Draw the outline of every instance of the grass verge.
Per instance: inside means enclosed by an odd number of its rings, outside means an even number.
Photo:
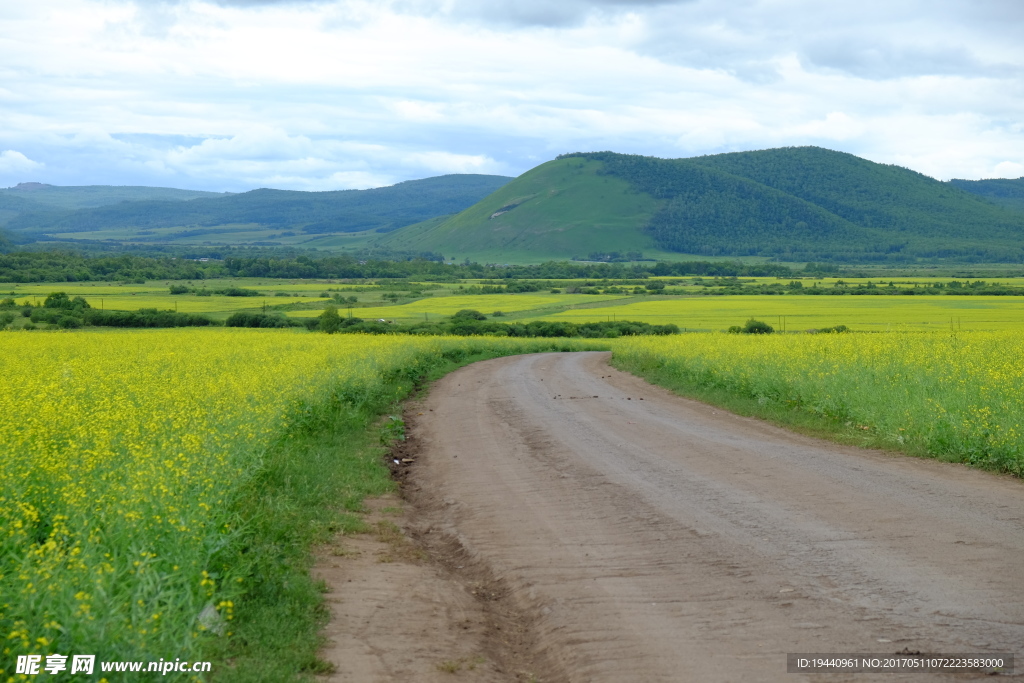
[[[323,641],[319,631],[329,618],[320,586],[309,575],[314,562],[312,548],[338,534],[371,531],[360,518],[364,498],[394,490],[395,486],[383,461],[389,439],[398,437],[392,421],[379,418],[400,411],[398,402],[422,385],[470,363],[513,353],[579,350],[598,347],[575,342],[549,341],[516,346],[482,342],[450,347],[433,362],[421,365],[415,372],[395,372],[374,395],[355,405],[343,402],[313,406],[314,419],[307,419],[282,436],[267,453],[262,467],[235,506],[238,521],[246,530],[243,542],[225,550],[217,560],[225,566],[248,566],[244,595],[234,607],[234,617],[223,637],[207,639],[203,658],[214,662],[212,680],[239,683],[309,681],[331,670],[331,665],[317,657]]]
[[[638,376],[653,384],[669,390],[678,395],[718,407],[741,416],[758,418],[804,435],[862,448],[880,449],[912,456],[966,464],[991,471],[1006,472],[1009,468],[998,462],[966,460],[961,453],[953,451],[935,451],[925,443],[913,441],[898,443],[891,434],[879,430],[876,426],[807,410],[801,402],[767,399],[762,395],[752,395],[730,388],[703,384],[686,375],[680,374],[675,368],[652,366],[634,360],[613,357],[610,364],[617,369]]]

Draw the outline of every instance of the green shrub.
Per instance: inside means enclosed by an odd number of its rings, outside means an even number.
[[[464,309],[457,312],[451,316],[451,321],[465,321],[472,320],[483,321],[487,319],[486,316],[478,311],[470,309]]]
[[[746,334],[770,334],[775,332],[773,327],[764,322],[750,318],[742,329],[742,332]]]

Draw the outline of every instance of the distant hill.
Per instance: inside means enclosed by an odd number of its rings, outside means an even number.
[[[712,256],[765,256],[797,261],[905,262],[927,257],[972,261],[1024,261],[1024,214],[995,204],[985,198],[904,168],[874,163],[852,155],[814,147],[798,147],[670,160],[607,152],[565,155],[531,170],[480,203],[447,220],[411,226],[380,240],[386,246],[499,259],[508,252],[521,258],[532,253],[564,258],[596,252],[672,252]]]
[[[977,195],[984,197],[997,204],[1024,211],[1024,177],[1016,179],[1001,179],[969,180],[953,179],[948,182],[958,188]]]
[[[434,220],[397,231],[378,241],[380,245],[392,249],[462,255],[499,262],[529,260],[533,256],[565,259],[598,250],[633,251],[655,248],[651,238],[637,229],[649,221],[659,205],[657,200],[633,190],[627,181],[600,173],[602,163],[580,159],[558,159],[534,168],[496,191],[475,205],[446,220]]]
[[[473,204],[511,180],[503,176],[465,174],[444,176],[404,182],[393,186],[366,190],[311,192],[260,189],[238,194],[196,198],[188,201],[134,201],[71,211],[40,211],[23,213],[9,220],[6,227],[12,231],[38,235],[125,230],[125,235],[148,233],[156,229],[186,228],[174,234],[215,234],[230,231],[223,227],[242,224],[311,235],[319,235],[373,230],[384,232],[437,216],[456,213]],[[162,239],[159,234],[150,241]]]
[[[57,186],[33,182],[19,184],[12,188],[0,189],[0,206],[7,200],[21,200],[30,202],[37,211],[50,209],[67,210],[98,207],[128,201],[162,200],[169,201],[184,201],[204,197],[213,197],[224,196],[228,193],[220,193],[170,188],[135,186],[108,186],[104,185],[84,186]]]

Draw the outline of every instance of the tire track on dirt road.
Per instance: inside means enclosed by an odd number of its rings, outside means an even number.
[[[409,478],[418,527],[447,534],[507,585],[518,609],[529,616],[543,681],[700,681],[799,680],[804,677],[786,673],[786,652],[1017,652],[1024,639],[1024,486],[1021,481],[948,464],[850,448],[809,438],[677,396],[607,366],[608,353],[523,355],[477,363],[443,378],[431,389],[412,432],[421,449]],[[898,675],[899,680],[936,680],[936,674]],[[893,675],[857,675],[849,680],[893,680]],[[981,674],[955,674],[948,679],[973,678]]]

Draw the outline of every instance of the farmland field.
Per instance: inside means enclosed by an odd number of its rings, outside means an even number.
[[[48,333],[0,332],[5,353],[0,358],[4,387],[0,397],[0,583],[0,630],[6,635],[0,675],[18,654],[91,651],[107,659],[157,659],[168,655],[194,658],[208,630],[228,634],[236,605],[249,589],[255,572],[239,553],[239,543],[253,544],[254,529],[246,525],[238,501],[263,471],[265,453],[282,436],[329,418],[331,422],[366,419],[401,397],[411,379],[440,363],[474,353],[503,354],[553,348],[585,348],[571,342],[448,339],[318,335],[289,331],[179,329],[168,331]],[[365,480],[387,487],[381,463],[373,457],[347,474],[357,492],[367,492]]]
[[[473,308],[489,314],[502,309],[514,320],[634,320],[716,330],[756,317],[792,331],[840,324],[877,334],[747,336],[702,332],[662,338],[624,338],[596,344],[570,341],[313,334],[302,330],[186,329],[163,331],[0,332],[3,390],[0,397],[0,621],[7,655],[94,651],[109,659],[155,659],[169,655],[195,657],[209,647],[212,632],[227,635],[243,625],[254,582],[273,582],[252,564],[262,523],[245,505],[268,481],[268,454],[314,424],[350,422],[363,431],[424,373],[474,354],[494,356],[545,350],[612,348],[616,366],[671,388],[707,387],[750,399],[759,406],[808,414],[864,445],[885,446],[1021,475],[1024,467],[1020,438],[1024,426],[1024,345],[1020,338],[1024,307],[1015,297],[971,296],[860,297],[758,296],[676,297],[530,293],[455,296],[444,293],[393,306],[355,307],[353,315],[413,321]],[[148,306],[148,300],[256,308],[261,298],[170,296],[166,285],[84,284],[17,286],[19,299],[58,290]],[[390,486],[377,454],[339,466],[333,445],[314,470],[346,471],[343,493],[331,493],[344,509],[357,510],[362,496]],[[324,290],[377,302],[384,293],[329,283],[244,280],[230,285],[303,294],[280,299],[318,305]],[[274,508],[273,517],[290,515],[286,506]],[[317,316],[319,309],[289,313]]]
[[[933,296],[905,297],[867,297],[755,296],[740,295],[723,297],[661,298],[654,300],[631,300],[623,305],[569,310],[531,319],[558,320],[578,323],[610,319],[633,320],[655,324],[673,323],[686,330],[723,330],[733,325],[741,325],[751,317],[765,321],[781,330],[796,331],[844,325],[856,331],[949,330],[951,326],[965,330],[995,330],[1024,328],[1024,301],[1014,297],[979,296],[967,297]]]

